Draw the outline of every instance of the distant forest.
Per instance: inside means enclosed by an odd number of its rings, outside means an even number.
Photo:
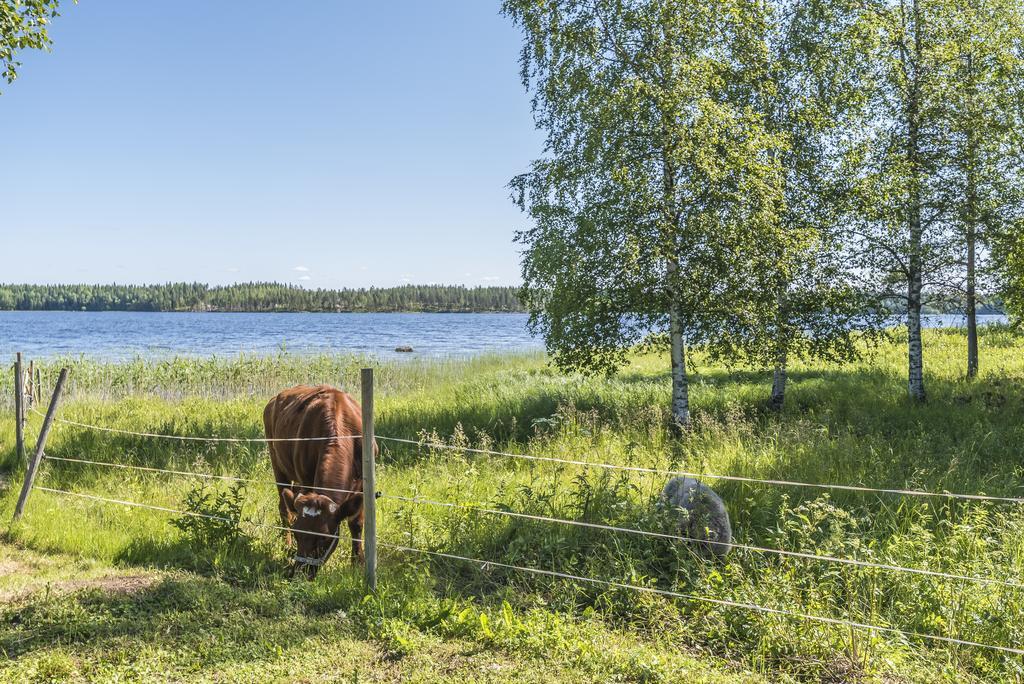
[[[254,282],[214,287],[199,283],[171,283],[160,285],[87,285],[83,284],[45,285],[0,284],[0,310],[127,311],[173,312],[177,311],[265,312],[523,312],[514,287],[485,286],[475,287],[435,285],[405,285],[400,287],[337,290],[311,289],[277,283]]]

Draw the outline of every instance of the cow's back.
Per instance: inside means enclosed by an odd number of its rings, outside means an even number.
[[[349,395],[327,385],[313,386],[300,385],[281,392],[267,403],[264,413],[264,424],[275,475],[302,485],[350,486],[353,479],[360,477],[361,464],[357,456],[361,450],[362,421],[359,408]]]

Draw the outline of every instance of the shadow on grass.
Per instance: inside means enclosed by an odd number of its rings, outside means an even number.
[[[267,577],[285,577],[289,566],[284,559],[273,552],[269,543],[257,543],[246,538],[215,548],[198,548],[186,538],[178,537],[171,539],[134,539],[114,558],[114,562],[121,565],[158,567],[183,569],[203,575],[215,576],[237,586],[255,586]]]
[[[303,600],[284,584],[269,590],[242,590],[213,580],[170,577],[146,588],[125,592],[84,589],[69,595],[34,595],[29,601],[0,608],[0,647],[8,658],[15,659],[52,649],[56,643],[74,649],[76,653],[101,659],[130,660],[146,656],[124,651],[132,644],[160,644],[161,648],[204,667],[215,668],[220,663],[278,660],[281,650],[300,646],[306,642],[322,640],[325,625],[304,616]]]
[[[637,374],[603,383],[597,391],[585,382],[557,390],[522,394],[513,402],[492,402],[479,394],[458,403],[406,408],[381,418],[379,433],[415,439],[424,426],[435,429],[443,442],[449,440],[459,425],[473,443],[477,432],[486,433],[492,444],[525,443],[564,406],[597,413],[597,425],[629,434],[664,431],[667,445],[684,448],[688,464],[700,464],[702,448],[710,448],[719,453],[733,441],[753,459],[749,467],[739,461],[724,474],[825,483],[1020,495],[1020,445],[1024,443],[1024,380],[990,374],[973,383],[930,377],[930,400],[923,405],[911,401],[892,373],[884,369],[850,368],[794,372],[786,406],[780,414],[766,409],[768,385],[745,384],[766,379],[761,374],[716,372],[698,375],[693,390],[694,433],[677,440],[668,438],[665,412],[658,412],[667,399],[667,378],[663,389],[648,376]],[[427,458],[417,447],[384,442],[393,462],[401,467]],[[822,491],[789,492],[795,498],[812,498]],[[839,500],[852,500],[845,494],[837,493]],[[718,483],[727,492],[731,485]]]
[[[850,367],[834,369],[793,371],[786,409],[779,416],[767,410],[768,376],[762,372],[739,370],[695,373],[693,377],[693,414],[695,421],[725,424],[740,419],[768,429],[803,418],[860,435],[888,438],[921,429],[924,423],[937,436],[959,424],[936,420],[949,406],[991,409],[1007,408],[1011,419],[1023,393],[1019,380],[1005,379],[999,387],[988,377],[973,385],[930,378],[932,401],[923,407],[911,404],[890,371]],[[446,439],[460,429],[472,440],[484,434],[491,443],[525,443],[536,433],[537,425],[553,418],[563,406],[595,414],[603,420],[626,424],[645,411],[660,422],[654,429],[668,429],[664,411],[669,383],[667,373],[654,375],[636,372],[619,375],[609,381],[580,379],[559,383],[523,384],[521,391],[501,393],[497,377],[493,397],[485,391],[455,392],[450,400],[385,404],[378,417],[378,434],[411,439],[433,432]],[[80,457],[161,468],[202,465],[201,470],[245,475],[269,459],[264,445],[171,441],[76,429],[57,435],[50,448],[51,455]],[[188,437],[209,433],[259,437],[256,419],[203,424],[190,419]],[[414,448],[388,447],[399,466],[419,459]],[[181,429],[173,419],[145,429],[170,434]],[[957,411],[975,417],[977,411]]]
[[[460,403],[456,405],[431,405],[412,410],[404,408],[383,413],[377,422],[377,433],[383,436],[417,440],[424,434],[436,433],[445,439],[458,430],[464,431],[471,439],[482,433],[497,443],[515,442],[519,443],[527,441],[535,432],[534,423],[539,419],[550,418],[569,397],[554,393],[532,393],[512,403],[495,403],[484,400]],[[395,464],[403,465],[419,460],[416,449],[408,445],[381,440],[393,456]]]

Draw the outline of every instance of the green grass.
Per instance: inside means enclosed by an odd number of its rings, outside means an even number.
[[[0,544],[0,564],[21,574],[0,576],[0,594],[6,601],[0,639],[7,656],[0,664],[2,681],[241,681],[252,682],[391,681],[588,682],[597,679],[630,678],[653,667],[697,682],[764,681],[754,675],[735,675],[721,664],[701,662],[686,654],[665,655],[652,646],[618,635],[600,633],[596,628],[563,624],[544,612],[486,626],[474,606],[414,595],[364,597],[358,577],[352,571],[334,575],[332,584],[305,585],[277,580],[244,587],[214,577],[179,571],[133,571],[105,568],[101,562],[36,553]],[[520,630],[556,629],[553,633],[522,636]]]
[[[94,573],[152,573],[155,583],[130,593],[92,585],[71,594],[18,589],[0,614],[0,678],[117,678],[338,680],[626,681],[1023,681],[1022,657],[664,597],[383,549],[379,595],[370,598],[339,552],[313,585],[282,578],[288,557],[279,535],[258,525],[278,522],[265,446],[161,441],[57,426],[47,454],[255,478],[244,492],[245,537],[235,542],[200,547],[168,523],[170,515],[34,491],[24,520],[8,531],[11,556],[51,554],[58,566],[87,563]],[[665,358],[643,355],[614,379],[567,376],[550,369],[540,355],[378,366],[377,427],[379,434],[601,462],[803,481],[1024,496],[1024,340],[996,328],[983,333],[983,375],[971,384],[961,379],[966,342],[958,332],[930,331],[925,342],[929,403],[915,406],[905,398],[902,346],[888,343],[860,362],[839,367],[810,364],[794,368],[787,409],[779,416],[766,413],[767,375],[711,365],[698,358],[692,390],[694,429],[681,439],[666,430],[669,389]],[[666,477],[483,456],[382,442],[379,513],[381,541],[571,574],[1007,646],[1024,646],[1024,590],[736,551],[723,563],[705,561],[671,541],[398,501],[391,494],[660,531],[672,526],[653,505]],[[712,481],[729,506],[737,539],[743,543],[1022,582],[1024,578],[1024,507]],[[64,418],[130,430],[184,435],[261,436],[261,406],[279,388],[301,381],[331,381],[358,396],[357,373],[365,358],[274,357],[105,364],[75,359]],[[37,480],[41,485],[178,508],[197,480],[47,461]],[[13,427],[0,422],[0,457],[13,469]],[[0,499],[0,515],[9,516],[17,493],[12,485]],[[32,417],[30,443],[41,419]]]

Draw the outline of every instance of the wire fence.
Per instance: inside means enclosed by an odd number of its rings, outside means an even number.
[[[102,432],[119,434],[137,437],[182,441],[234,443],[266,443],[289,442],[326,442],[361,439],[361,435],[342,435],[311,437],[277,438],[241,438],[210,436],[185,436],[139,432],[93,425],[56,417],[54,422]],[[30,411],[41,417],[46,416],[33,407]]]
[[[766,479],[680,470],[664,469],[587,461],[555,457],[512,453],[425,441],[376,435],[378,440],[417,445],[421,447],[511,458],[532,461],[591,467],[629,472],[708,479],[767,485],[824,489],[843,491],[917,497],[933,497],[977,501],[983,501],[1007,503],[1024,503],[1024,497],[1011,497],[904,489],[879,488],[866,486],[825,483],[815,483],[776,479]]]
[[[476,564],[484,568],[495,567],[554,578],[580,582],[606,587],[648,593],[678,599],[693,600],[720,606],[738,608],[771,615],[782,616],[856,629],[896,634],[909,639],[920,639],[950,644],[982,648],[1015,655],[1024,655],[1024,649],[984,643],[956,638],[904,630],[892,627],[762,606],[757,604],[736,601],[645,586],[598,579],[558,571],[515,565],[492,560],[479,559],[438,551],[382,542],[378,542],[379,546],[402,552],[415,553]],[[39,490],[62,495],[67,495],[89,500],[152,510],[179,515],[231,522],[228,518],[195,512],[63,490],[39,486]],[[303,530],[304,534],[341,541],[341,534],[330,534]],[[264,523],[253,523],[255,527],[283,531],[291,531],[287,527]]]
[[[627,534],[690,544],[719,545],[748,552],[949,580],[1001,586],[1016,590],[1024,588],[1024,583],[1016,580],[958,574],[872,561],[705,539],[648,530],[499,509],[476,503],[458,503],[392,494],[378,495],[384,498],[415,505],[427,505],[522,520],[571,526],[606,532]],[[520,566],[489,559],[478,559],[440,551],[378,542],[380,546],[401,552],[414,553],[619,589],[643,592],[746,610],[863,630],[871,630],[942,643],[983,648],[1014,655],[1024,655],[1024,649],[898,629],[894,627],[790,611],[761,605],[593,578],[553,570]],[[780,486],[801,487],[916,497],[930,497],[1017,504],[1024,503],[1024,498],[822,483],[815,483],[725,475],[635,466],[481,449],[430,441],[375,435],[378,440],[424,448],[568,465],[650,474],[678,476]],[[270,481],[263,479],[214,474],[44,454],[45,460],[75,464],[232,482],[250,483],[361,496],[362,491],[339,488]],[[317,442],[362,438],[358,435],[305,438],[247,438],[182,436],[123,430],[58,418],[54,422],[79,428],[151,439],[240,443]],[[178,515],[234,522],[224,517],[37,485],[35,489],[55,494]],[[284,531],[289,527],[249,521],[256,527]],[[310,531],[302,533],[339,540],[340,534],[325,534]]]
[[[378,497],[409,503],[464,510],[471,512],[613,532],[629,534],[699,545],[706,545],[813,561],[828,562],[866,568],[920,575],[945,579],[999,585],[1017,589],[1024,589],[1024,582],[950,573],[920,568],[915,568],[851,558],[846,558],[737,543],[720,541],[639,529],[492,508],[480,503],[452,503],[379,492]],[[48,460],[119,469],[169,474],[204,479],[293,487],[292,483],[277,482],[260,479],[220,475],[91,460],[78,458],[46,456]],[[302,489],[358,495],[360,491],[311,485],[302,485]]]
[[[621,589],[649,593],[674,598],[693,600],[721,606],[738,608],[763,613],[865,630],[877,631],[900,635],[909,638],[917,638],[959,645],[984,648],[1017,655],[1024,655],[1024,649],[988,644],[938,635],[906,631],[891,627],[761,606],[757,604],[741,602],[618,582],[603,580],[561,572],[470,558],[453,554],[384,543],[380,546],[396,550],[426,554],[439,557],[490,566]]]
[[[210,474],[191,471],[185,471],[150,467],[66,457],[58,457],[46,455],[46,460],[85,464],[129,470],[162,473],[202,479],[209,479],[234,482],[268,484],[289,488],[293,487],[294,483],[288,483],[233,476]],[[342,493],[356,495],[361,495],[362,491],[312,485],[302,485],[302,489],[334,493]]]
[[[925,490],[877,487],[750,477],[694,471],[645,467],[501,451],[375,434],[375,438],[379,441],[405,444],[417,447],[510,458],[528,461],[551,463],[666,476],[676,476],[776,486],[834,490],[869,494],[950,499],[999,503],[1024,504],[1024,497],[996,496],[977,493],[935,492]],[[185,436],[138,432],[93,425],[55,417],[54,422],[98,431],[115,433],[138,437],[187,441],[260,443],[330,441],[350,439],[360,439],[361,435],[342,435],[330,437],[292,438],[240,438]],[[33,407],[32,412],[40,416],[44,415]]]

